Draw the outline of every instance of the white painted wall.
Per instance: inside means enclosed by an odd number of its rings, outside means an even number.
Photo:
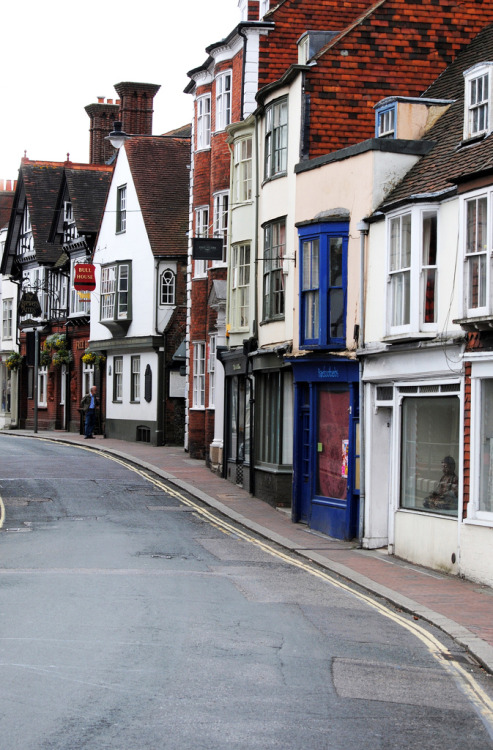
[[[158,355],[152,351],[129,352],[123,349],[111,353],[106,364],[107,380],[106,419],[133,420],[152,421],[156,420],[158,383]],[[141,369],[140,376],[140,403],[134,403],[130,402],[131,394],[130,390],[131,354],[139,354],[141,360],[140,365]],[[123,356],[123,400],[119,403],[113,402],[114,362],[114,356]],[[152,375],[152,400],[148,403],[144,398],[144,377],[147,364],[151,365]]]
[[[96,288],[91,297],[91,311],[90,340],[113,339],[113,334],[99,322],[100,312],[100,286],[101,266],[115,261],[132,260],[132,320],[127,333],[127,337],[145,336],[155,333],[156,286],[155,275],[155,265],[136,192],[131,175],[124,146],[119,153],[113,176],[93,262],[96,266]],[[126,232],[117,234],[116,229],[117,187],[127,184],[127,201]]]
[[[431,517],[427,514],[398,511],[395,516],[395,539],[394,552],[396,556],[414,563],[449,573],[458,573],[458,562],[457,520]],[[451,562],[453,553],[456,557],[456,563]]]

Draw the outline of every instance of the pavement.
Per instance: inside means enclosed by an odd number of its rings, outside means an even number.
[[[365,550],[358,547],[357,542],[344,542],[312,531],[304,525],[292,523],[289,510],[276,508],[252,496],[248,492],[211,472],[203,461],[191,459],[183,448],[174,446],[155,447],[145,443],[135,443],[98,436],[88,442],[82,435],[60,431],[44,431],[36,433],[26,430],[0,432],[9,436],[43,438],[71,444],[83,444],[85,448],[106,452],[131,461],[152,471],[226,516],[289,551],[318,565],[402,610],[439,628],[470,653],[489,673],[493,675],[493,591],[490,587],[408,563],[389,555],[386,550]],[[9,529],[7,516],[4,528]]]

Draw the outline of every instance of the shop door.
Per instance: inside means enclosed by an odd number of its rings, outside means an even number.
[[[323,386],[318,389],[317,407],[316,411],[315,448],[316,455],[314,483],[310,526],[340,540],[353,537],[352,521],[352,497],[350,476],[354,459],[353,434],[350,438],[351,412],[351,394],[348,385]]]

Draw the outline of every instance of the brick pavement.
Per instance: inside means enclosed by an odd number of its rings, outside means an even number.
[[[265,537],[376,595],[397,607],[429,622],[440,628],[468,650],[489,672],[493,674],[493,590],[485,586],[407,563],[388,555],[384,551],[362,550],[354,543],[342,542],[311,531],[302,524],[292,524],[289,512],[281,511],[253,497],[243,489],[212,473],[203,462],[191,459],[182,448],[168,446],[154,447],[144,443],[135,443],[98,437],[93,441],[86,441],[78,434],[63,432],[33,432],[16,430],[4,434],[22,437],[48,438],[62,442],[81,444],[94,450],[103,450],[133,461],[156,472],[219,511]]]

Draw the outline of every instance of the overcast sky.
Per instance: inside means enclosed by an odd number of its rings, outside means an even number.
[[[29,159],[37,160],[64,161],[68,152],[73,162],[89,162],[89,119],[83,107],[102,97],[117,99],[114,83],[132,81],[159,84],[161,88],[154,100],[153,134],[162,133],[192,121],[192,96],[182,93],[188,82],[187,72],[205,62],[207,46],[224,38],[239,22],[238,0],[160,0],[140,0],[131,3],[124,0],[84,0],[72,3],[65,0],[26,0],[6,3],[2,10],[0,98],[1,105],[0,146],[0,179],[15,179],[25,150]]]

